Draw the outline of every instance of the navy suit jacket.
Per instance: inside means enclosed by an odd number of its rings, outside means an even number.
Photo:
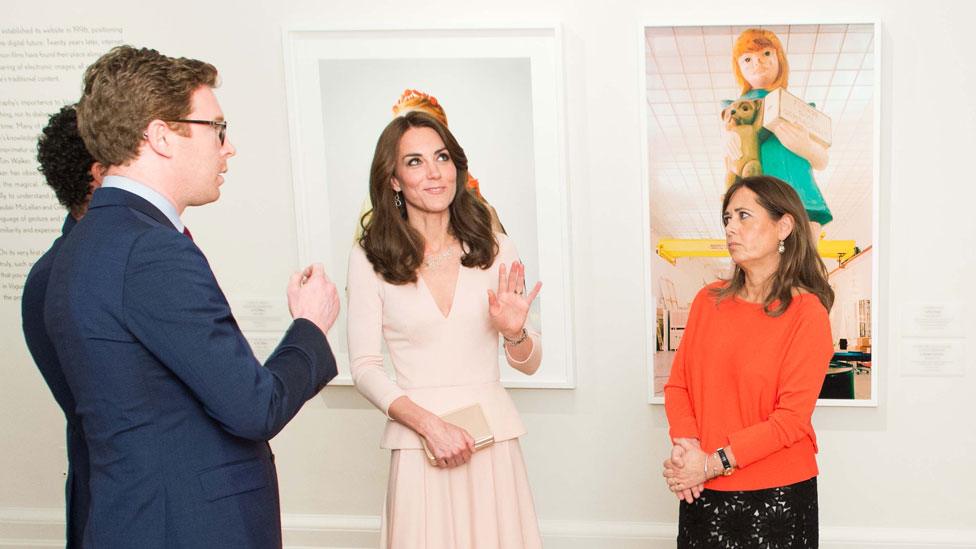
[[[264,548],[281,546],[280,517],[276,473],[268,441],[336,374],[335,360],[324,335],[311,321],[296,319],[263,368],[241,333],[203,254],[190,239],[177,231],[163,214],[144,199],[121,189],[103,188],[95,191],[87,214],[65,240],[53,265],[45,306],[45,320],[75,398],[89,444],[91,505],[84,547],[111,548],[215,547]]]
[[[89,505],[88,471],[89,467],[88,450],[81,421],[75,410],[75,400],[61,367],[54,346],[49,337],[44,322],[44,303],[52,265],[65,238],[78,222],[68,214],[62,228],[62,235],[53,242],[51,248],[34,264],[26,279],[22,300],[22,318],[24,335],[29,350],[41,374],[66,417],[66,441],[68,468],[65,490],[66,516],[66,545],[69,549],[81,546]]]

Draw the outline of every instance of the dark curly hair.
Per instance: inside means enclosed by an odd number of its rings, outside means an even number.
[[[45,176],[47,184],[54,190],[59,202],[73,212],[83,209],[90,198],[92,181],[91,168],[95,161],[87,149],[78,131],[76,110],[73,105],[68,105],[50,117],[47,125],[43,130],[37,144],[37,158],[39,164],[38,170]]]

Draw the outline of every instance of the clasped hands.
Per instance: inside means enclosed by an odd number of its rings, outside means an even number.
[[[705,469],[708,456],[701,448],[699,439],[685,438],[676,438],[669,458],[664,461],[663,476],[668,484],[668,488],[679,498],[690,504],[702,494],[704,482],[708,480]]]

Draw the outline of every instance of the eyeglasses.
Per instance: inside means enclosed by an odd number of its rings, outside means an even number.
[[[204,120],[184,119],[177,119],[173,120],[166,120],[169,122],[199,124],[205,124],[210,126],[216,130],[221,146],[224,144],[225,140],[228,123],[227,121]]]

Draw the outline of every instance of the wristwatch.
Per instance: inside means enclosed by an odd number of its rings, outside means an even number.
[[[733,474],[734,470],[725,452],[724,448],[720,448],[716,450],[716,454],[719,458],[722,464],[723,469],[721,474],[724,476],[729,476]]]

